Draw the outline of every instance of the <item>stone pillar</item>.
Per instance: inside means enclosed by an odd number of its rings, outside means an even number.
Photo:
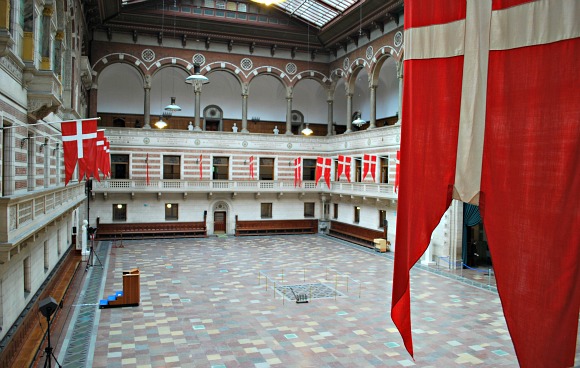
[[[246,93],[242,93],[242,128],[241,133],[249,133],[248,129],[247,128],[248,123],[247,119],[248,101],[248,96],[247,91]]]
[[[62,52],[63,54],[62,46],[64,38],[64,31],[57,31],[55,38],[54,57],[54,72],[62,83],[62,57],[63,59]]]
[[[2,160],[2,196],[9,196],[14,194],[15,190],[15,135],[14,133],[15,129],[2,129]],[[0,122],[2,122],[1,116],[0,114]]]
[[[346,125],[347,129],[346,129],[345,133],[348,133],[352,132],[352,100],[353,94],[349,92],[346,95],[347,99],[346,114]]]
[[[285,134],[287,135],[291,135],[293,134],[291,130],[292,124],[291,126],[292,120],[292,96],[288,96],[290,97],[286,97],[287,103],[286,123],[286,130]]]
[[[146,75],[145,77],[144,88],[144,124],[143,129],[151,129],[150,120],[150,101],[151,89],[152,79],[150,75]]]
[[[399,103],[398,120],[396,124],[397,125],[401,123],[402,113],[402,109],[403,87],[403,81],[404,69],[403,65],[404,65],[403,61],[399,61],[401,62],[397,62],[397,77],[399,81]]]
[[[27,191],[34,191],[36,187],[36,164],[35,139],[34,135],[30,134],[26,140],[27,148]]]
[[[328,110],[327,117],[328,118],[327,123],[327,136],[329,136],[333,135],[333,101],[332,99],[328,99],[327,102],[328,106]]]
[[[375,85],[371,85],[370,88],[370,124],[368,128],[366,129],[372,129],[376,128],[376,92],[377,86]]]
[[[195,103],[195,112],[194,127],[194,131],[201,131],[200,122],[201,110],[200,112],[201,106],[201,90],[202,82],[196,80],[194,83]]]

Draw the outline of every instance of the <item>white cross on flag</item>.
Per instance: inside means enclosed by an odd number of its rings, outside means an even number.
[[[63,145],[65,166],[65,185],[67,185],[71,178],[78,161],[79,164],[79,182],[86,175],[88,178],[95,173],[96,157],[97,119],[87,119],[83,120],[70,121],[61,123]]]
[[[350,182],[351,182],[350,176],[352,157],[341,155],[339,155],[338,157],[337,178],[339,181],[343,171],[349,183]]]
[[[363,159],[363,176],[362,180],[364,180],[367,174],[370,172],[373,179],[373,182],[377,182],[375,178],[376,174],[377,156],[375,155],[364,154]]]
[[[330,190],[330,176],[332,161],[332,159],[330,158],[317,157],[316,173],[315,180],[315,184],[317,185],[319,180],[323,176],[327,185],[327,186]]]
[[[299,187],[300,187],[302,183],[301,176],[301,170],[302,162],[301,157],[299,157],[294,160],[294,187],[298,186]]]
[[[570,367],[574,365],[580,305],[580,124],[580,69],[577,64],[580,53],[580,0],[406,0],[405,5],[405,51],[401,135],[401,160],[397,218],[396,245],[391,316],[402,336],[407,350],[413,355],[411,328],[409,271],[426,250],[432,233],[454,198],[480,206],[500,298],[508,329],[521,367]]]

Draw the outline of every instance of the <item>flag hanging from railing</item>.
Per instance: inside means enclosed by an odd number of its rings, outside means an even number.
[[[199,179],[202,180],[203,180],[203,156],[204,155],[200,154],[199,159]]]
[[[106,138],[105,143],[105,164],[104,162],[105,177],[110,178],[111,176],[111,160],[110,147],[110,143]]]
[[[396,171],[395,175],[394,192],[397,193],[398,193],[400,176],[400,150],[398,150],[396,154]]]
[[[97,125],[97,119],[86,119],[80,120],[61,122],[65,167],[65,186],[71,179],[78,162],[79,181],[86,177],[88,178],[95,173],[96,151]]]
[[[252,180],[254,179],[254,156],[250,156],[249,161],[249,175]]]
[[[577,62],[580,51],[580,0],[432,0],[406,0],[405,5],[405,51],[401,135],[401,162],[397,214],[396,245],[391,316],[402,336],[407,350],[413,355],[411,327],[409,271],[425,251],[433,231],[454,198],[480,206],[505,319],[521,367],[569,367],[574,365],[580,305],[580,219],[578,208],[580,201],[580,129],[580,100],[578,96],[580,73]]]
[[[302,183],[301,176],[301,172],[302,162],[301,157],[299,157],[294,160],[294,187],[300,187]]]
[[[104,174],[103,168],[104,162],[104,156],[105,142],[106,138],[105,138],[103,129],[97,130],[96,147],[96,168],[94,177],[100,182],[100,175],[99,171]]]
[[[330,189],[330,175],[332,162],[331,158],[329,158],[317,157],[316,172],[315,181],[315,185],[317,185],[321,177],[324,177],[326,183],[328,188]]]
[[[372,179],[373,177],[373,182],[377,182],[375,178],[376,174],[377,156],[375,155],[364,154],[363,159],[363,176],[362,180],[364,180],[367,174],[370,172]]]
[[[339,179],[344,171],[344,173],[349,183],[351,182],[350,176],[351,168],[352,157],[348,156],[340,155],[338,156],[337,175],[337,180],[341,180]]]

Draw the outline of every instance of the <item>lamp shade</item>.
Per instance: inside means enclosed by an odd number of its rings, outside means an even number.
[[[200,73],[200,65],[198,64],[194,64],[194,74],[187,77],[185,81],[185,82],[189,84],[193,84],[197,81],[202,82],[200,83],[205,84],[209,83],[209,79]]]
[[[307,136],[311,135],[313,133],[312,129],[309,128],[308,123],[307,123],[305,127],[301,132],[303,134]]]
[[[171,101],[170,105],[168,105],[163,109],[167,111],[173,111],[171,112],[177,111],[181,111],[181,107],[177,105],[176,104],[176,99],[175,97],[171,97]]]
[[[160,118],[161,119],[154,124],[158,129],[162,129],[166,127],[167,125],[167,123]]]
[[[359,113],[358,112],[356,119],[352,121],[352,124],[358,127],[360,127],[365,124],[366,124],[366,121],[361,118],[361,114]]]

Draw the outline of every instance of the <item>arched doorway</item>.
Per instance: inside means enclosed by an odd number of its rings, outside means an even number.
[[[228,228],[232,228],[231,220],[230,222],[228,219],[230,211],[230,207],[229,204],[221,200],[219,200],[213,204],[211,212],[211,216],[213,227],[213,234],[217,235],[222,234],[228,234]]]
[[[223,131],[223,111],[219,106],[215,105],[208,105],[204,110],[203,114],[204,118],[203,129],[205,131]]]

